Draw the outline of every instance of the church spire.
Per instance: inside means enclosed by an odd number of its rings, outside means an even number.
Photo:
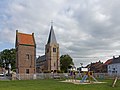
[[[56,39],[53,28],[53,21],[51,21],[51,27],[48,40],[47,44],[51,43],[55,43],[56,44],[57,43]]]

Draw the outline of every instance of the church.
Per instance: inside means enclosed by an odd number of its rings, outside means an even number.
[[[54,31],[53,26],[52,24],[50,30],[50,31],[47,43],[45,46],[45,55],[41,56],[38,57],[36,61],[36,69],[37,73],[44,72],[56,72],[60,70],[60,65],[59,50],[59,44],[57,42]]]

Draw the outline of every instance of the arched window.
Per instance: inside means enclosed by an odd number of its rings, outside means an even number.
[[[56,52],[56,48],[53,48],[53,52]]]

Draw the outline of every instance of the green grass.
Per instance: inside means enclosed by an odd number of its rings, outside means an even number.
[[[21,81],[0,81],[0,90],[120,90],[120,81],[118,80],[116,85],[117,86],[113,88],[111,87],[112,81],[113,80],[103,80],[104,82],[108,82],[106,83],[98,84],[82,85],[78,84],[80,85],[70,84],[72,83],[66,83],[60,82],[57,80],[25,80],[27,81],[23,80],[19,80]]]

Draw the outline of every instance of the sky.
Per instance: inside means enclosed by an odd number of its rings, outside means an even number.
[[[20,32],[30,34],[34,32],[37,45],[37,56],[42,55],[44,55],[45,51],[45,46],[47,42],[51,24],[51,21],[53,21],[54,30],[56,37],[58,44],[59,42],[60,50],[60,55],[68,54],[72,57],[75,64],[75,66],[79,67],[82,62],[84,66],[92,62],[96,62],[100,60],[104,62],[108,59],[112,58],[114,55],[116,56],[120,55],[120,9],[119,11],[120,5],[120,0],[0,0],[0,51],[4,50],[5,49],[15,48],[16,29]]]

